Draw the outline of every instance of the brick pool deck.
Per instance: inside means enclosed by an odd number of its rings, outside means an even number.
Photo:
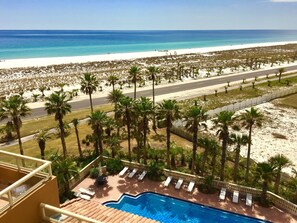
[[[96,187],[94,184],[95,180],[87,177],[72,190],[79,193],[79,188],[88,188],[91,190],[96,192],[94,197],[90,201],[95,202],[102,203],[107,201],[118,200],[123,193],[127,193],[132,195],[136,195],[143,192],[150,191],[186,200],[205,205],[241,214],[250,216],[261,219],[279,223],[297,223],[297,218],[275,207],[264,208],[254,203],[253,204],[252,208],[245,206],[245,201],[240,200],[239,204],[232,203],[230,194],[227,194],[227,197],[225,201],[218,201],[218,193],[209,195],[199,192],[197,188],[195,187],[192,193],[187,192],[183,186],[180,190],[175,190],[173,182],[168,187],[164,187],[162,182],[157,182],[149,180],[146,178],[142,181],[138,181],[136,178],[132,179],[125,177],[119,177],[118,175],[108,176],[108,183],[102,187]]]

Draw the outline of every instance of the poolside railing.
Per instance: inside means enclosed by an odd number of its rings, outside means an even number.
[[[73,219],[77,221],[75,222],[82,223],[103,223],[100,221],[98,221],[81,215],[55,207],[47,204],[41,203],[40,206],[42,215],[42,219],[49,222],[55,222],[60,223],[67,219],[67,223],[69,219]]]
[[[51,162],[38,159],[26,156],[15,154],[0,150],[0,167],[7,168],[14,170],[24,175],[23,177],[12,183],[8,181],[9,186],[0,191],[0,214],[9,208],[15,205],[22,199],[42,185],[45,181],[49,180],[52,176]]]
[[[252,194],[255,197],[260,197],[262,191],[258,189],[250,187],[222,181],[217,180],[213,180],[213,185],[216,189],[220,190],[223,187],[227,189],[228,191],[232,191],[237,190],[240,194],[245,195],[248,193]],[[273,193],[269,191],[268,191],[267,195],[269,200],[277,207],[293,215],[297,216],[297,205]],[[163,174],[166,176],[171,176],[175,179],[183,178],[185,181],[189,181],[194,180],[197,184],[202,183],[203,183],[204,179],[204,177],[196,175],[181,172],[167,169],[163,169]],[[132,168],[137,168],[140,170],[144,169],[147,167],[145,165],[133,162],[122,160],[125,166]]]

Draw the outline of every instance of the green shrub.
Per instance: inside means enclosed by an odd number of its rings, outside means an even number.
[[[147,168],[147,175],[149,179],[154,180],[161,180],[161,178],[163,174],[163,166],[160,164],[154,161],[150,163]]]
[[[95,167],[92,167],[90,170],[90,176],[92,179],[96,179],[99,175],[99,169]]]
[[[109,159],[106,161],[106,165],[107,171],[111,174],[115,174],[119,172],[123,169],[123,165],[120,159]]]

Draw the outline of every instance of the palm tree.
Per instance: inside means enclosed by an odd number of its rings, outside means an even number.
[[[140,68],[139,68],[136,66],[132,66],[129,71],[130,76],[132,77],[130,77],[132,80],[133,85],[134,83],[134,100],[136,100],[136,86],[138,79],[139,81]]]
[[[85,73],[80,79],[81,79],[81,91],[84,93],[89,95],[91,110],[92,113],[93,111],[92,94],[97,91],[97,88],[99,84],[99,82],[96,77],[96,76],[89,73]]]
[[[209,151],[212,156],[211,165],[212,167],[212,171],[211,176],[213,180],[216,168],[216,159],[218,152],[218,145],[216,141],[217,140],[212,139],[212,143],[210,144],[211,146],[209,147]]]
[[[204,138],[203,138],[199,140],[198,140],[204,148],[204,150],[201,166],[200,168],[203,175],[205,172],[205,166],[209,152],[214,153],[216,149],[217,145],[217,143],[214,139],[210,139],[206,137]]]
[[[127,125],[128,143],[128,149],[129,159],[130,163],[132,161],[131,152],[131,112],[133,103],[133,99],[127,96],[120,98],[119,103],[120,110],[123,117],[123,120],[126,125]]]
[[[22,125],[22,122],[21,117],[24,117],[30,114],[31,109],[27,106],[27,101],[23,99],[20,95],[16,95],[2,101],[0,105],[0,120],[6,119],[7,118],[11,118],[13,125],[14,129],[16,130],[18,141],[21,156],[22,155],[24,155],[23,146],[22,148],[21,134],[20,129]]]
[[[186,127],[188,130],[189,131],[193,133],[192,144],[193,142],[192,157],[192,161],[191,172],[194,173],[195,171],[196,159],[196,155],[198,144],[198,133],[199,127],[203,124],[200,122],[206,121],[207,117],[206,111],[202,106],[198,106],[196,101],[195,104],[195,105],[191,107],[186,111],[185,115],[186,123]],[[206,127],[206,126],[204,123],[203,125]]]
[[[100,156],[101,162],[103,159],[103,141],[102,143],[103,135],[103,128],[107,119],[107,116],[105,112],[99,110],[94,112],[89,116],[89,120],[88,124],[91,125],[91,126],[93,130],[93,134],[95,137],[95,149],[96,155],[99,155],[99,148],[100,150]]]
[[[65,132],[63,119],[66,114],[71,112],[71,106],[69,103],[70,98],[68,97],[66,93],[59,91],[52,93],[50,96],[45,98],[46,102],[45,105],[45,109],[49,115],[54,114],[55,116],[55,120],[58,121],[59,125],[61,140],[63,151],[64,158],[66,158],[67,154],[67,150],[65,140]]]
[[[230,135],[230,139],[229,143],[235,145],[235,159],[234,163],[233,180],[235,182],[237,182],[238,172],[239,163],[240,159],[240,152],[241,146],[244,146],[249,143],[248,142],[249,139],[247,135],[243,134],[237,134],[233,133]]]
[[[250,110],[245,110],[245,113],[241,114],[240,119],[242,122],[242,126],[248,129],[248,148],[247,159],[246,168],[245,181],[248,182],[249,173],[250,159],[251,148],[252,140],[252,130],[254,125],[261,127],[262,125],[263,120],[263,116],[262,113],[259,112],[259,110],[253,107],[252,106]]]
[[[76,138],[77,138],[78,149],[80,157],[81,158],[83,158],[83,155],[80,141],[78,129],[79,120],[76,118],[71,121],[75,129]]]
[[[118,89],[117,89],[115,90],[114,90],[108,94],[107,98],[109,102],[114,104],[114,119],[117,120],[118,106],[119,101],[123,96],[124,98],[124,95],[122,91]]]
[[[174,169],[176,169],[176,157],[181,154],[183,153],[183,148],[179,146],[176,145],[174,141],[173,143],[171,143],[170,153],[171,155],[171,167]]]
[[[281,154],[277,154],[269,159],[269,161],[276,169],[276,175],[277,173],[275,180],[274,189],[274,193],[278,194],[279,192],[279,187],[281,179],[281,173],[282,169],[291,165],[291,161],[286,156]]]
[[[149,121],[154,113],[154,110],[152,102],[149,98],[143,97],[142,96],[139,100],[135,101],[134,106],[134,110],[136,114],[139,118],[139,125],[143,131],[143,137],[144,157],[144,163],[146,166],[147,162],[147,152],[146,145],[147,137],[147,133],[149,129]]]
[[[50,137],[47,132],[48,131],[41,130],[36,134],[35,133],[34,137],[37,141],[39,146],[41,155],[41,159],[45,160],[45,155],[44,151],[45,151],[46,140],[50,139]]]
[[[51,156],[53,173],[57,178],[57,182],[58,180],[59,187],[64,188],[64,194],[68,195],[70,191],[69,184],[69,180],[73,177],[74,177],[78,176],[79,172],[79,169],[77,164],[72,159],[68,158],[63,158],[57,155]]]
[[[221,160],[220,179],[222,181],[224,181],[225,171],[226,154],[229,138],[229,127],[234,121],[234,117],[233,119],[234,112],[228,111],[223,111],[216,115],[216,120],[215,118],[213,122],[218,129],[217,131],[217,135],[218,135],[220,140],[222,140],[222,153]]]
[[[166,128],[166,145],[167,151],[166,155],[167,165],[170,169],[170,150],[171,140],[170,142],[171,132],[172,122],[180,118],[181,118],[180,109],[178,105],[176,100],[172,100],[168,99],[170,100],[164,100],[160,103],[158,104],[157,109],[157,116],[159,120],[164,121]]]
[[[112,87],[112,91],[114,91],[115,90],[115,86],[119,80],[119,78],[115,75],[110,75],[107,80]]]
[[[272,180],[274,176],[274,168],[270,163],[266,162],[261,162],[263,163],[258,163],[256,168],[255,179],[257,181],[261,180],[262,182],[262,187],[261,200],[260,200],[262,205],[266,205],[267,203],[267,197],[268,185]]]
[[[111,157],[114,158],[115,158],[115,156],[117,152],[117,151],[121,149],[120,140],[121,139],[117,136],[113,134],[112,136],[108,138],[106,142],[110,148],[111,150]]]
[[[155,108],[155,82],[157,73],[161,72],[160,71],[159,68],[158,68],[154,66],[151,66],[147,68],[148,71],[150,75],[150,79],[152,79],[152,87],[153,101],[153,105]],[[153,118],[153,128],[155,132],[156,130],[156,124],[155,115]]]
[[[279,71],[279,79],[278,77],[280,83],[282,75],[285,71],[285,68],[279,68],[278,73]]]

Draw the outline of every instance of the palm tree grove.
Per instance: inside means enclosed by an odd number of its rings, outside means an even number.
[[[86,111],[85,116],[79,118],[72,110],[71,102],[74,96],[69,92],[62,90],[56,91],[45,97],[45,110],[52,119],[48,122],[57,123],[56,128],[38,130],[34,137],[40,153],[36,156],[53,162],[54,173],[58,175],[58,183],[63,188],[61,198],[70,197],[71,193],[68,182],[71,177],[77,176],[79,170],[92,160],[99,157],[101,167],[106,165],[109,173],[117,173],[123,166],[121,159],[142,164],[146,166],[150,178],[154,180],[164,180],[162,172],[163,168],[200,176],[206,179],[201,184],[206,186],[207,190],[200,189],[207,193],[214,193],[208,188],[214,180],[223,181],[258,188],[263,191],[258,201],[263,205],[269,205],[267,198],[267,191],[269,190],[292,201],[297,203],[297,190],[287,185],[296,178],[287,178],[283,181],[282,169],[291,165],[290,158],[280,154],[271,158],[265,162],[257,163],[251,159],[251,153],[253,149],[253,133],[255,128],[260,128],[265,120],[265,114],[256,108],[252,107],[237,113],[230,111],[221,111],[213,117],[208,117],[208,110],[202,98],[188,101],[186,106],[181,102],[174,99],[155,100],[155,88],[161,69],[155,66],[150,66],[143,70],[136,66],[132,66],[127,72],[127,82],[134,84],[132,97],[128,96],[121,91],[119,79],[116,75],[109,75],[106,83],[113,88],[107,95],[107,102],[109,109],[94,105],[92,95],[99,92],[100,80],[96,74],[86,73],[80,77],[81,91],[89,97],[90,111]],[[7,137],[14,138],[18,140],[20,154],[26,154],[22,141],[22,118],[30,116],[30,110],[25,99],[20,95],[14,95],[2,101],[0,109],[1,120],[6,121],[5,129]],[[144,97],[137,93],[137,86],[146,78],[152,82],[152,98]],[[179,67],[176,72],[181,75],[183,68]],[[51,140],[60,140],[60,143],[51,144]],[[247,146],[247,154],[241,151]],[[284,71],[280,70],[279,78]],[[213,134],[208,129],[213,130]]]

